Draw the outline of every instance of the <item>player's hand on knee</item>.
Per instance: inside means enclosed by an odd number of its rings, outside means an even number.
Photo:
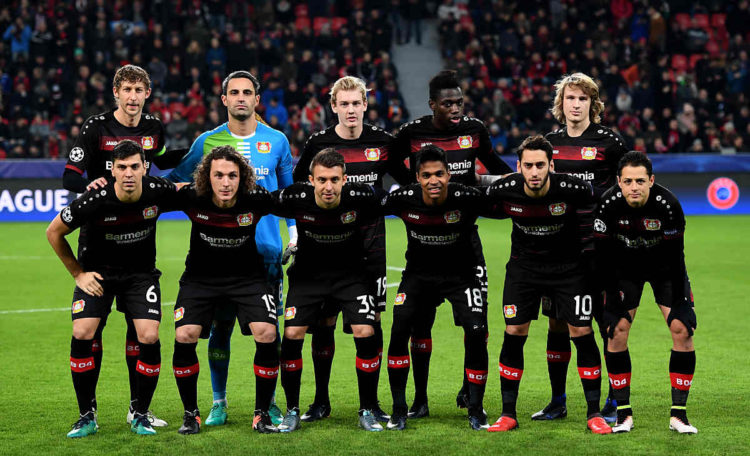
[[[672,320],[680,320],[686,328],[690,337],[692,337],[697,326],[697,318],[693,306],[687,304],[671,308],[667,320],[668,327],[671,327]]]
[[[90,272],[82,272],[75,277],[75,281],[77,286],[86,293],[90,295],[99,297],[103,295],[103,288],[98,280],[103,280],[103,277],[97,272],[92,271]]]
[[[287,246],[283,253],[281,261],[282,265],[286,265],[289,261],[291,257],[295,255],[297,251],[297,247],[296,243],[294,243],[290,242]]]
[[[100,177],[92,181],[87,185],[86,190],[97,190],[104,187],[107,183],[107,179],[104,177]]]
[[[608,338],[613,339],[615,335],[616,328],[621,320],[624,319],[630,323],[632,323],[632,319],[629,312],[620,305],[607,303],[603,310],[602,320],[606,329]]]

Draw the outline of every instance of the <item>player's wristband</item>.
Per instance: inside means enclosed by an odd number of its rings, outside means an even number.
[[[298,235],[297,229],[296,225],[290,225],[292,226],[288,226],[289,242],[290,243],[295,244],[297,243]]]

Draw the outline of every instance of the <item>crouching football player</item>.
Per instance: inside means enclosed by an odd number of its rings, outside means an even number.
[[[631,361],[627,343],[630,329],[638,307],[645,282],[650,282],[656,300],[670,330],[673,342],[669,364],[672,398],[672,404],[669,428],[680,433],[695,434],[698,430],[687,420],[686,405],[695,370],[696,359],[693,341],[693,332],[697,324],[690,284],[686,270],[684,254],[684,241],[685,219],[680,203],[670,191],[655,182],[650,160],[641,152],[627,152],[620,161],[618,167],[618,185],[611,188],[603,195],[594,220],[597,256],[604,271],[612,271],[604,317],[609,330],[607,367],[614,397],[617,401],[617,421],[613,429],[614,433],[629,432],[633,427],[633,413],[630,405]]]

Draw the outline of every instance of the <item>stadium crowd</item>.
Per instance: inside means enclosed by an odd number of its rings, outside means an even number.
[[[259,113],[274,127],[285,132],[296,156],[308,136],[333,122],[328,106],[327,87],[346,73],[364,78],[372,89],[366,121],[393,131],[409,117],[397,84],[398,72],[389,55],[392,43],[410,40],[413,30],[417,43],[421,43],[420,18],[430,14],[421,0],[364,1],[263,1],[226,3],[218,0],[124,1],[86,0],[71,2],[13,1],[0,9],[0,158],[65,157],[87,116],[111,109],[110,82],[115,69],[126,62],[144,66],[153,78],[153,90],[147,110],[159,116],[166,126],[170,147],[189,147],[196,135],[227,120],[220,99],[220,78],[235,69],[247,69],[260,76],[263,87]],[[549,111],[554,80],[574,70],[592,74],[601,85],[606,109],[603,122],[621,133],[630,149],[652,153],[745,151],[750,140],[750,88],[747,23],[750,19],[749,1],[720,0],[696,2],[601,0],[582,7],[570,0],[526,1],[444,0],[436,9],[445,64],[459,71],[468,103],[467,112],[487,122],[496,153],[511,152],[527,134],[550,131],[557,125]]]

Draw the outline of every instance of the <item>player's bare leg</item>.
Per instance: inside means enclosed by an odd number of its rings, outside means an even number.
[[[279,360],[277,334],[276,325],[265,322],[251,322],[249,325],[255,341],[256,349],[254,360],[254,368],[256,384],[255,413],[254,411],[253,428],[260,433],[276,433],[280,430],[273,425],[269,412],[270,403],[275,389],[279,366]]]
[[[694,328],[688,328],[684,322],[675,318],[669,323],[669,327],[673,342],[673,347],[670,358],[669,367],[671,383],[672,401],[670,424],[670,429],[680,433],[693,434],[698,432],[696,427],[690,424],[686,412],[686,405],[695,370],[696,358],[692,334]],[[666,322],[669,322],[671,308],[659,305]]]
[[[70,355],[70,365],[73,383],[79,408],[79,418],[67,436],[71,438],[80,438],[96,433],[98,428],[95,413],[91,408],[96,386],[95,363],[92,349],[94,336],[100,323],[101,318],[80,318],[73,321],[73,326]]]

